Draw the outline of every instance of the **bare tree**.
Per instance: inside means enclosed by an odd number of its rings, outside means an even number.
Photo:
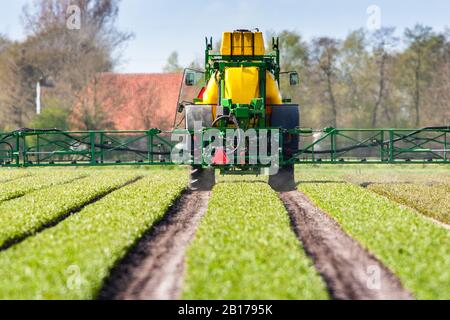
[[[425,96],[426,100],[429,102],[429,106],[425,111],[426,120],[429,125],[446,125],[450,124],[450,61],[447,62],[439,67],[441,72],[434,74],[430,89],[426,91]]]
[[[363,29],[358,29],[348,34],[342,43],[340,48],[339,61],[339,66],[341,77],[338,88],[342,96],[341,105],[341,112],[345,110],[345,114],[351,114],[353,117],[340,117],[340,126],[355,126],[370,125],[367,121],[369,119],[368,114],[370,99],[370,94],[367,93],[373,91],[373,72],[371,64],[371,56],[368,50],[367,40],[367,32]]]
[[[155,88],[144,83],[138,83],[137,86],[138,86],[136,91],[138,104],[138,118],[142,123],[144,129],[150,129],[156,127],[160,128],[164,127],[169,123],[168,118],[166,123],[161,123],[161,119],[157,119],[157,110],[158,104],[156,92]]]
[[[410,59],[411,64],[413,69],[414,78],[413,93],[413,101],[415,112],[415,125],[418,127],[420,123],[420,112],[422,101],[422,80],[424,76],[424,63],[426,51],[426,46],[428,41],[432,35],[432,31],[431,27],[426,27],[421,25],[417,25],[412,29],[405,29],[405,36],[406,40],[410,46],[410,49],[413,53]]]
[[[339,42],[338,40],[326,37],[313,39],[313,55],[316,65],[321,73],[322,79],[325,83],[325,92],[328,97],[332,115],[331,124],[333,127],[337,127],[338,107],[333,86],[336,76],[336,63],[339,52]]]
[[[377,126],[377,117],[380,107],[384,110],[384,114],[389,122],[391,119],[390,113],[385,101],[387,82],[387,77],[386,70],[389,57],[389,51],[397,44],[399,39],[394,36],[395,28],[381,28],[372,35],[373,47],[373,56],[378,67],[378,88],[377,93],[372,111],[372,119],[371,123],[373,128]]]
[[[12,44],[4,51],[1,57],[2,72],[0,74],[0,86],[3,93],[0,97],[4,118],[9,127],[15,128],[24,126],[26,122],[30,120],[33,109],[35,98],[35,90],[36,84],[40,77],[40,74],[30,64],[26,56],[26,51],[17,44]]]
[[[79,130],[111,130],[115,129],[114,119],[124,106],[126,106],[129,98],[128,92],[122,88],[126,83],[121,80],[120,76],[110,73],[96,74],[85,88],[81,91],[78,94],[71,113],[69,121],[73,128]]]
[[[178,53],[177,51],[173,51],[169,56],[167,60],[166,64],[163,68],[163,71],[166,73],[181,72],[183,69],[182,65],[181,67],[178,60]]]
[[[5,73],[6,72],[5,57],[6,56],[5,52],[10,45],[11,45],[9,40],[4,36],[0,33],[0,130],[4,130],[6,125],[6,112],[5,108],[6,108],[3,104],[3,103],[5,99],[6,91],[2,82],[1,81],[1,75]]]
[[[8,72],[4,73],[0,81],[10,87],[9,97],[2,102],[10,111],[12,122],[18,126],[24,126],[34,115],[32,111],[35,100],[36,82],[51,79],[54,84],[54,88],[46,93],[59,101],[61,108],[65,108],[69,113],[75,102],[77,93],[84,89],[94,76],[98,73],[111,71],[120,60],[120,48],[131,38],[131,34],[118,31],[115,27],[115,23],[119,8],[119,0],[35,0],[32,7],[24,7],[23,20],[28,36],[24,42],[17,43],[11,48],[6,61]],[[67,9],[69,5],[77,5],[81,11],[81,28],[77,30],[69,30],[66,25],[67,15]]]

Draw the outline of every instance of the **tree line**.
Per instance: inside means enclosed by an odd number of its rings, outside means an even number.
[[[361,29],[349,33],[345,40],[328,37],[318,37],[306,42],[298,32],[284,31],[279,33],[269,32],[268,36],[280,36],[282,69],[287,71],[294,70],[299,72],[302,81],[298,88],[289,88],[284,86],[285,91],[302,106],[302,126],[317,128],[330,127],[360,127],[364,128],[387,127],[417,127],[450,125],[450,28],[443,32],[436,32],[430,27],[418,24],[413,27],[405,29],[401,36],[397,36],[395,28],[387,27],[371,32]]]
[[[22,16],[26,39],[22,41],[12,41],[0,34],[0,130],[10,130],[26,126],[33,127],[58,127],[66,130],[69,126],[68,119],[72,108],[77,100],[84,100],[80,95],[88,83],[92,82],[98,73],[113,71],[115,66],[120,62],[120,50],[133,35],[129,33],[120,31],[115,26],[118,15],[120,0],[34,0],[31,6],[24,6]],[[100,110],[100,101],[89,101],[90,105],[85,105],[83,119],[88,129],[101,127],[105,117]],[[36,92],[37,82],[47,94],[42,97],[43,112],[40,116],[36,116]],[[79,28],[69,28],[67,24],[72,15],[78,13],[67,10],[75,4],[81,11],[77,21]]]
[[[266,41],[273,36],[280,37],[282,69],[286,71],[294,70],[299,72],[302,81],[298,87],[290,87],[283,81],[282,91],[302,106],[302,126],[316,128],[331,127],[418,127],[450,124],[450,29],[438,32],[427,26],[417,25],[405,30],[399,35],[394,28],[383,28],[371,33],[363,29],[351,32],[343,39],[322,36],[306,41],[300,33],[293,31],[267,32]],[[110,120],[103,112],[101,99],[88,99],[82,95],[88,85],[94,92],[97,83],[107,86],[97,75],[114,70],[121,60],[120,54],[126,43],[132,38],[132,34],[118,30],[116,26],[120,0],[34,0],[33,5],[24,7],[22,18],[27,37],[21,41],[12,41],[0,34],[0,130],[10,130],[20,127],[58,127],[66,130],[70,127],[69,116],[75,104],[82,114],[78,119],[84,129],[97,129],[110,128]],[[81,10],[80,29],[73,30],[67,27],[68,5],[77,5]],[[163,72],[181,72],[183,68],[178,62],[178,55],[175,51],[169,57]],[[38,82],[45,92],[42,99],[43,114],[36,116],[36,87]],[[202,68],[199,58],[189,65],[195,69]],[[114,87],[102,92],[114,94]]]

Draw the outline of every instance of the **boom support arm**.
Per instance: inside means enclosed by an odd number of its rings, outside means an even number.
[[[165,132],[155,129],[144,131],[102,131],[68,132],[56,130],[22,130],[6,133],[0,133],[0,167],[85,166],[136,165],[177,165],[170,154],[178,152],[179,146],[173,136],[187,135],[191,136],[195,133],[184,130]],[[450,163],[450,127],[434,127],[414,130],[410,129],[341,129],[329,128],[318,131],[307,129],[276,129],[283,133],[288,132],[299,137],[300,147],[297,153],[287,158],[280,157],[280,165],[297,164],[397,164]],[[216,165],[223,169],[233,169],[233,164]],[[202,155],[209,142],[202,139]],[[204,137],[210,128],[205,128],[200,135]],[[203,166],[207,166],[206,161],[202,161]],[[187,165],[193,159],[187,159]]]

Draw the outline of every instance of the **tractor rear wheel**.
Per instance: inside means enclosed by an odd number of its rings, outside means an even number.
[[[269,184],[275,191],[280,192],[287,192],[296,190],[296,185],[294,175],[294,165],[289,165],[279,169],[278,173],[274,175],[269,176]]]
[[[190,167],[190,177],[189,186],[190,190],[197,191],[211,191],[215,184],[215,170],[210,168],[206,169],[199,165],[195,165]]]

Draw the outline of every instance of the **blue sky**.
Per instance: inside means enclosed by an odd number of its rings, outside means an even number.
[[[338,37],[344,37],[351,30],[366,27],[368,18],[367,9],[370,5],[377,5],[381,11],[381,25],[386,26],[396,26],[400,31],[419,22],[431,26],[436,30],[442,31],[446,26],[450,27],[450,0],[312,0],[308,1],[292,0],[193,0],[186,1],[173,0],[122,0],[120,15],[118,23],[120,29],[133,32],[135,36],[124,52],[122,65],[117,68],[121,72],[160,72],[169,54],[174,50],[178,51],[181,64],[187,64],[196,58],[202,58],[204,47],[204,37],[209,34],[218,40],[222,31],[240,28],[258,28],[263,31],[270,30],[280,31],[284,29],[297,30],[307,39],[323,35]],[[23,5],[33,0],[0,0],[0,32],[16,39],[24,38],[19,16]]]

